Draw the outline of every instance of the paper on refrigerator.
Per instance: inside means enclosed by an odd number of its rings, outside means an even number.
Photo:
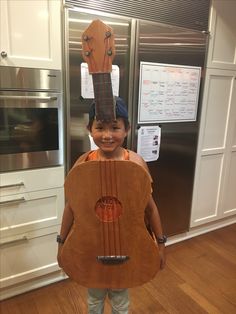
[[[158,126],[143,126],[139,128],[138,133],[137,149],[137,153],[142,156],[145,161],[148,162],[157,160],[159,157],[160,146],[161,138],[161,128]]]
[[[86,63],[81,63],[81,96],[86,99],[93,99],[94,97],[93,83],[91,74],[89,74],[88,68],[88,64]],[[119,67],[116,65],[112,65],[111,79],[112,85],[113,95],[115,96],[119,96],[119,86],[120,74]]]

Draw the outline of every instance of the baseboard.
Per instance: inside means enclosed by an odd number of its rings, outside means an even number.
[[[189,231],[173,236],[169,237],[167,242],[166,245],[171,245],[200,235],[219,229],[235,223],[236,223],[236,216],[234,215],[233,217],[229,217],[221,220],[210,223],[204,224],[204,225],[191,228]]]
[[[57,272],[54,272],[43,276],[38,278],[32,279],[26,282],[22,282],[22,283],[5,288],[0,290],[0,299],[1,301],[20,294],[31,291],[32,290],[40,288],[48,285],[65,279],[68,278],[62,270],[58,270]]]

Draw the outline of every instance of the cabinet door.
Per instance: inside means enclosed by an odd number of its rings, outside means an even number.
[[[229,216],[236,214],[236,192],[235,194],[236,186],[236,72],[235,75],[234,82],[232,88],[231,107],[229,113],[228,133],[227,142],[227,157],[225,160],[226,168],[224,180],[224,184],[222,200],[222,208],[224,217]]]
[[[39,0],[35,1],[23,0],[1,0],[0,3],[0,38],[0,65],[6,66],[29,67],[42,68],[61,69],[61,43],[60,0],[56,0],[52,1],[48,0]]]
[[[210,22],[210,36],[208,58],[207,65],[212,68],[216,68],[234,70],[236,69],[236,21],[235,17],[236,9],[236,1],[214,0],[212,2]]]
[[[235,91],[235,71],[212,69],[208,69],[206,73],[206,79],[201,117],[201,121],[195,177],[191,221],[191,227],[214,221],[224,217],[235,214],[236,202],[235,193],[236,175],[235,177],[236,161],[235,153],[236,149],[236,144]]]

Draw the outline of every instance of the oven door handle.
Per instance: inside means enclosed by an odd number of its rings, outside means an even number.
[[[11,95],[0,95],[0,99],[13,100],[21,100],[25,99],[30,100],[43,100],[50,101],[57,100],[57,97],[55,96],[42,96],[44,97],[36,96],[29,96],[25,95],[27,96],[15,95],[17,96]]]

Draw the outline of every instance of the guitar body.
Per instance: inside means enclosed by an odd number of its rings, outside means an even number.
[[[146,229],[144,221],[144,211],[151,193],[151,184],[149,175],[142,167],[131,161],[88,161],[74,167],[69,173],[65,182],[65,190],[66,198],[74,214],[74,223],[61,250],[61,261],[62,267],[68,276],[85,287],[104,288],[127,288],[141,285],[152,279],[159,269],[160,262],[157,246]]]

